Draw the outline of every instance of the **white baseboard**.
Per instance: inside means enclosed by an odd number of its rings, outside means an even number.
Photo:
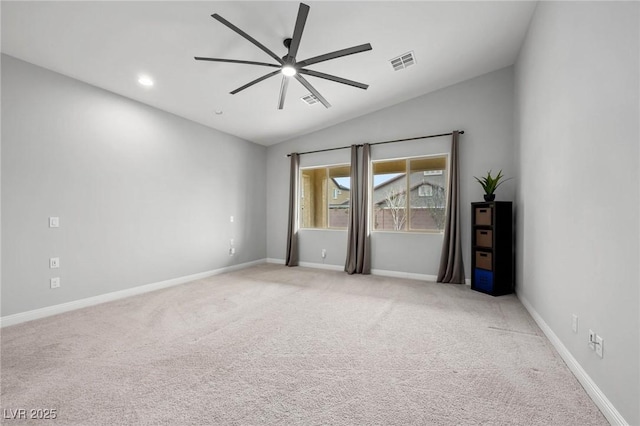
[[[424,274],[395,271],[386,270],[372,269],[370,274],[375,275],[399,278],[414,279],[424,281],[431,281],[435,282],[437,280],[437,276]],[[344,271],[344,265],[338,265],[307,262],[299,262],[299,266],[320,269],[340,271]],[[267,263],[278,264],[283,264],[286,262],[282,259],[266,258]],[[469,286],[471,280],[467,280]]]
[[[516,295],[560,355],[574,375],[609,422],[613,425],[629,426],[624,418],[617,410],[569,351],[562,342],[536,311],[526,298],[520,295]]]
[[[344,271],[344,265],[323,264],[321,263],[303,262],[299,262],[299,266],[304,267],[319,269],[331,270],[336,271]]]
[[[327,264],[307,262],[299,262],[297,266],[319,269],[342,271],[345,267],[340,265]],[[267,263],[285,265],[285,259],[268,258],[266,260]]]
[[[396,271],[384,270],[372,269],[371,273],[374,275],[393,277],[400,278],[413,279],[422,281],[437,282],[437,275],[432,275],[416,273],[400,272]],[[465,285],[470,286],[471,284],[471,279],[465,279]]]
[[[437,280],[437,276],[424,274],[404,272],[387,270],[375,269],[371,270],[372,275],[400,278],[411,279],[417,280],[434,282]]]
[[[149,292],[182,284],[220,274],[246,268],[252,266],[265,263],[267,259],[260,259],[258,260],[239,264],[199,273],[135,287],[69,302],[15,314],[6,316],[0,318],[0,328],[38,319],[66,312],[91,306]]]

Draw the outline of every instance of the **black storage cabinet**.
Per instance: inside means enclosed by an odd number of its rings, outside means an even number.
[[[471,289],[495,296],[512,293],[515,287],[514,270],[514,252],[512,202],[495,201],[471,203],[472,213],[471,242],[472,274]]]

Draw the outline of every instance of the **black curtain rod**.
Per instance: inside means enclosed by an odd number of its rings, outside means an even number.
[[[422,139],[438,137],[451,135],[454,133],[452,132],[448,133],[439,134],[423,136],[401,139],[387,141],[375,142],[368,144],[371,145],[375,145],[391,143],[407,141]],[[352,146],[350,144],[349,146],[345,146],[333,148],[323,149],[317,150],[298,153],[298,155],[310,154],[315,153],[331,151],[349,148]],[[459,134],[464,134],[464,131],[460,130],[462,131],[458,131]],[[361,144],[356,145],[359,147],[364,146]],[[287,157],[289,157],[293,154],[287,154]]]

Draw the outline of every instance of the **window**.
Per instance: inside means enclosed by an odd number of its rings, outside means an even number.
[[[324,229],[328,228],[343,229],[347,228],[350,203],[350,165],[339,165],[335,166],[301,169],[300,189],[300,228],[315,228]]]
[[[372,197],[373,229],[389,231],[440,231],[444,229],[446,199],[446,174],[447,157],[443,155],[418,158],[410,158],[373,162],[373,184]]]
[[[433,196],[433,188],[434,187],[429,184],[423,184],[418,187],[418,196],[423,197]]]

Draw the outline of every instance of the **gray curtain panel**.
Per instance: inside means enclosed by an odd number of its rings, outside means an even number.
[[[357,252],[359,227],[358,226],[359,216],[358,191],[359,193],[358,176],[358,149],[357,145],[351,145],[351,152],[350,177],[350,206],[348,218],[348,230],[347,253],[344,270],[349,274],[355,273],[357,268]]]
[[[299,176],[299,166],[300,162],[298,153],[291,154],[290,173],[289,204],[288,226],[287,245],[286,259],[285,264],[288,266],[298,266],[298,198]]]
[[[463,284],[465,280],[462,252],[461,239],[459,185],[459,149],[458,145],[459,131],[454,131],[452,137],[450,167],[450,176],[448,188],[447,214],[445,224],[444,238],[437,281],[445,283],[456,283]]]
[[[369,222],[369,199],[370,177],[370,167],[371,157],[369,144],[365,144],[361,147],[360,180],[359,196],[360,198],[359,221],[358,225],[359,229],[357,255],[357,265],[356,272],[363,274],[370,274],[371,270],[371,252]]]
[[[361,154],[358,155],[359,148],[355,145],[351,145],[350,198],[350,204],[348,226],[348,240],[347,255],[344,270],[349,274],[357,273],[364,274],[370,274],[371,266],[369,223],[368,218],[369,182],[370,144],[365,144],[361,149]]]

